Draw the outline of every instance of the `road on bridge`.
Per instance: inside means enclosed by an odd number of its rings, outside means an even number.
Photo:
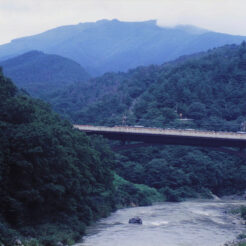
[[[80,125],[74,125],[74,128],[78,129],[87,133],[88,134],[98,134],[102,135],[107,138],[115,140],[128,141],[133,141],[156,144],[161,144],[184,145],[195,146],[218,147],[236,147],[242,149],[246,147],[246,133],[240,132],[241,133],[229,132],[223,132],[207,131],[190,129],[175,129],[153,128],[142,127],[120,126],[110,127],[102,126]]]

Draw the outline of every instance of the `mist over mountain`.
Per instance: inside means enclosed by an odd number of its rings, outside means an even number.
[[[3,67],[4,73],[13,80],[16,85],[20,88],[24,89],[31,94],[35,96],[41,96],[41,95],[54,90],[61,89],[73,83],[85,81],[89,78],[89,74],[82,68],[80,64],[69,59],[56,55],[51,55],[38,51],[31,51],[16,57],[0,62],[0,66]]]
[[[160,64],[183,55],[202,51],[227,44],[239,44],[246,38],[242,36],[235,36],[227,34],[218,33],[191,26],[161,27],[157,25],[155,20],[140,22],[124,22],[115,20],[101,20],[96,22],[80,23],[76,25],[63,26],[49,30],[40,34],[13,40],[9,43],[0,46],[0,60],[12,57],[31,50],[39,50],[48,53],[60,55],[74,60],[82,65],[89,72],[94,75],[99,75],[109,71],[124,71],[141,65]]]

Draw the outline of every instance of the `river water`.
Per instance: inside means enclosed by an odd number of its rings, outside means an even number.
[[[246,205],[246,201],[231,201],[195,200],[178,203],[162,203],[151,206],[129,208],[117,210],[108,217],[99,221],[94,225],[88,228],[87,233],[82,242],[75,246],[218,246],[223,245],[226,241],[234,239],[245,227],[233,216],[225,211],[240,205]],[[127,224],[130,217],[138,216],[142,218],[143,224],[141,225]]]

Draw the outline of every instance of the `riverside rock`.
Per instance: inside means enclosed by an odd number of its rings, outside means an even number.
[[[18,246],[17,245],[19,246],[23,244],[22,243],[20,239],[16,239],[14,242],[14,245]]]
[[[16,239],[15,241],[14,239],[13,245],[16,246],[24,246],[20,239]]]
[[[138,217],[134,217],[130,219],[129,218],[129,223],[132,224],[142,224],[142,219],[141,218],[137,216]]]
[[[228,242],[225,243],[224,246],[237,246],[243,244],[245,244],[246,242],[246,238],[242,239],[238,239]]]

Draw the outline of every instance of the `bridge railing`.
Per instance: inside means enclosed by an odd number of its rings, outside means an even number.
[[[246,133],[240,132],[232,132],[212,131],[208,131],[192,129],[177,129],[159,128],[145,127],[123,126],[116,126],[112,127],[102,126],[80,125],[74,125],[74,127],[78,129],[83,131],[98,132],[108,132],[129,133],[142,133],[146,134],[167,135],[187,136],[196,137],[200,137],[219,138],[240,139],[245,139],[246,141]]]

